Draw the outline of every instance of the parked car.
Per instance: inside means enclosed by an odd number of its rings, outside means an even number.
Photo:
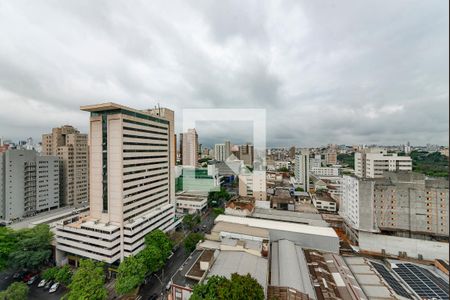
[[[53,281],[51,280],[50,280],[45,284],[44,289],[48,289],[53,285]]]
[[[23,277],[26,273],[27,272],[21,271],[17,272],[13,274],[13,279],[19,279]]]
[[[36,275],[37,274],[33,273],[29,272],[31,273],[26,273],[23,277],[23,282],[28,282],[32,277]]]
[[[38,277],[39,276],[35,275],[29,279],[27,283],[28,285],[32,285],[38,278]]]
[[[39,282],[38,287],[41,288],[39,287],[44,287],[46,284],[48,282],[44,279],[43,279]]]
[[[60,284],[57,282],[55,282],[51,287],[49,291],[49,293],[51,293],[55,292],[58,288]]]

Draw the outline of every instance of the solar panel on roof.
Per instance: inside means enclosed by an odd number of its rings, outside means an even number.
[[[412,299],[410,295],[397,279],[394,277],[384,265],[375,262],[371,262],[371,263],[376,270],[383,278],[395,292],[397,294],[406,298],[411,299]]]
[[[438,277],[428,270],[413,264],[407,263],[401,263],[403,264],[398,264],[392,269],[421,297],[427,299],[449,299],[449,284],[441,278]]]

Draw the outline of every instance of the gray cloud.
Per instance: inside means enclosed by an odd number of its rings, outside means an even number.
[[[269,146],[311,146],[332,143],[366,143],[399,144],[410,140],[412,144],[438,143],[448,145],[449,95],[448,1],[440,1],[314,1],[174,1],[19,1],[0,1],[0,136],[21,139],[31,136],[36,138],[56,125],[71,124],[87,132],[88,114],[79,111],[80,105],[111,101],[138,108],[152,107],[158,103],[176,110],[180,130],[182,108],[267,108],[267,141]],[[239,144],[251,138],[251,127],[240,131],[241,123],[199,125],[198,131],[202,142],[207,145],[227,138]]]

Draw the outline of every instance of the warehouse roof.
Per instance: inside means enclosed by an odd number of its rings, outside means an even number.
[[[249,218],[226,215],[220,215],[215,219],[215,223],[222,222],[234,223],[246,225],[253,227],[263,228],[269,230],[275,230],[286,231],[305,234],[317,235],[322,236],[333,237],[337,238],[337,235],[333,229],[329,227],[324,227],[312,226],[303,224],[283,222],[278,221],[261,219]]]

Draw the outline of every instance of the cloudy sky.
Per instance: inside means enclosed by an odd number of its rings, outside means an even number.
[[[312,146],[330,143],[365,143],[400,144],[410,140],[413,145],[431,143],[448,144],[449,106],[449,2],[444,0],[416,1],[362,1],[358,0],[282,1],[243,0],[233,1],[91,1],[42,1],[0,0],[0,136],[16,140],[30,136],[36,138],[56,126],[70,123],[86,133],[89,114],[79,111],[79,105],[113,101],[136,108],[147,108],[159,103],[175,110],[180,130],[182,108],[262,108],[267,110],[267,146]],[[197,128],[202,143],[208,144],[228,138],[237,143],[252,139],[252,124],[234,124],[212,121],[199,123]]]

